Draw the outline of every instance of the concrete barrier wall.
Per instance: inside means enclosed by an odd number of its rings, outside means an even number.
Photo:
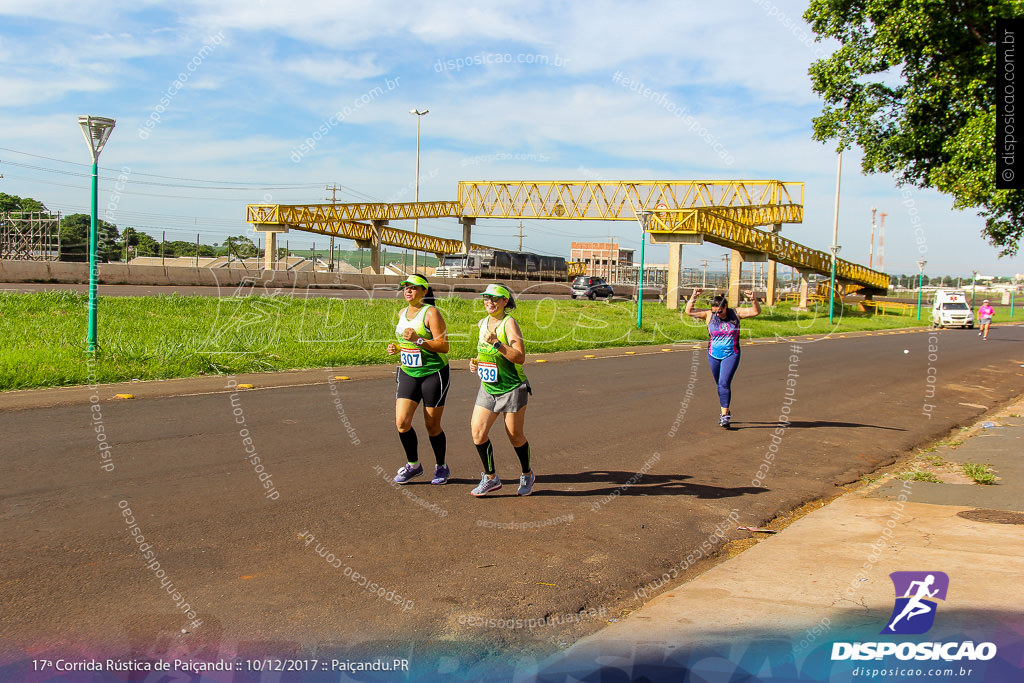
[[[134,265],[119,263],[103,263],[98,266],[99,283],[157,286],[171,285],[186,286],[212,286],[236,288],[242,285],[249,288],[285,291],[334,288],[345,289],[361,288],[369,292],[376,290],[397,287],[401,277],[386,275],[349,274],[304,271],[248,271],[238,268],[202,268],[178,266]],[[88,284],[88,263],[0,260],[0,282],[52,282],[68,284]],[[535,282],[518,280],[505,283],[517,294],[568,295],[570,282]],[[452,278],[431,280],[435,293],[442,296],[453,292],[482,291],[491,280]],[[634,291],[632,286],[615,286],[617,294],[630,297]]]

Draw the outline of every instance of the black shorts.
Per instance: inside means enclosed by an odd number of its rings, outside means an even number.
[[[400,366],[396,374],[397,389],[396,394],[396,399],[408,399],[418,403],[422,401],[425,407],[440,407],[445,405],[446,396],[450,385],[450,367],[446,365],[436,373],[423,377],[414,377],[406,374]]]

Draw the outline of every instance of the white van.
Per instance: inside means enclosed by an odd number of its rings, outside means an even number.
[[[970,329],[974,329],[974,316],[966,292],[959,290],[936,290],[931,316],[932,327],[939,328],[957,326]]]

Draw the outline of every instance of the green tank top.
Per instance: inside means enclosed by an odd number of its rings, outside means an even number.
[[[481,379],[483,387],[488,394],[499,395],[507,393],[527,380],[522,365],[512,363],[490,345],[484,341],[484,335],[490,315],[479,322],[478,349],[478,374]],[[506,315],[499,323],[495,331],[498,338],[504,345],[508,345],[506,325],[510,317]]]
[[[407,319],[408,307],[401,311],[395,332],[400,349],[400,359],[402,370],[408,375],[414,377],[425,377],[437,372],[448,364],[447,354],[432,352],[402,337],[403,331],[407,328],[413,328],[419,336],[429,340],[433,339],[431,332],[426,328],[425,319],[427,313],[433,306],[425,303],[413,319]]]

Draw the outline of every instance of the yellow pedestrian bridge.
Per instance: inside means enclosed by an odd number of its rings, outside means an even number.
[[[488,247],[471,242],[472,225],[482,218],[525,218],[559,220],[637,220],[655,243],[670,244],[669,304],[675,303],[674,290],[678,289],[678,262],[683,244],[711,243],[732,249],[734,285],[729,294],[737,301],[740,263],[756,260],[796,267],[806,282],[811,273],[831,275],[833,255],[801,245],[778,235],[784,223],[802,223],[804,183],[773,180],[740,180],[728,181],[460,181],[457,201],[390,203],[343,203],[300,205],[248,204],[246,220],[259,232],[266,233],[267,268],[272,268],[278,233],[296,230],[355,240],[359,246],[371,248],[371,266],[379,273],[381,244],[444,255]],[[850,291],[857,288],[869,295],[885,293],[889,282],[888,275],[836,257],[836,279]],[[463,240],[448,239],[391,227],[391,221],[446,217],[459,219],[463,229]],[[769,303],[774,297],[774,266],[769,269]]]

